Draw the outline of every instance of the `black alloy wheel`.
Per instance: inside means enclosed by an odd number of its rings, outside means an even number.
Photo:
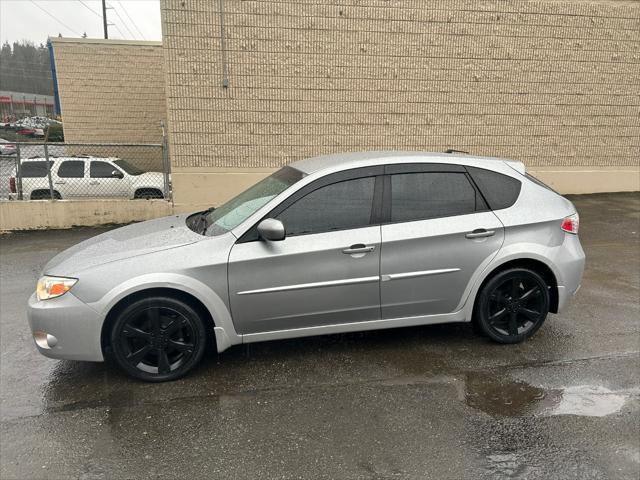
[[[531,270],[520,268],[515,268],[498,273],[486,284],[480,293],[474,319],[484,334],[499,343],[518,343],[533,335],[542,325],[546,318],[549,311],[549,287],[539,274]]]
[[[141,299],[132,303],[122,311],[113,325],[110,338],[113,355],[119,366],[132,376],[146,381],[157,382],[174,380],[186,374],[200,362],[206,347],[206,330],[197,312],[188,304],[176,299],[165,297],[153,297]]]

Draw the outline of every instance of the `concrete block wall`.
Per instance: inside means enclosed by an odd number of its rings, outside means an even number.
[[[219,2],[207,0],[162,0],[167,99],[176,206],[218,203],[247,183],[245,175],[267,172],[295,159],[332,152],[379,149],[443,151],[449,147],[478,154],[516,158],[565,191],[598,191],[603,172],[610,177],[606,189],[618,190],[638,189],[640,153],[640,2],[621,1],[457,0],[267,0],[224,1],[224,21],[229,87],[224,89]]]
[[[162,42],[60,38],[50,38],[53,45],[64,127],[65,141],[73,143],[110,142],[121,143],[162,143],[161,121],[167,121]]]

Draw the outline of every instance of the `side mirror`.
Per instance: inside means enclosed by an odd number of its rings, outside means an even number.
[[[113,170],[111,173],[111,177],[121,179],[124,177],[124,174],[121,172],[117,170]]]
[[[258,232],[261,238],[270,241],[280,241],[285,239],[285,228],[282,222],[278,220],[271,218],[267,218],[260,222],[257,227]]]

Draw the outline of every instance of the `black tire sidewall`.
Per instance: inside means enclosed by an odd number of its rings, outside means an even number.
[[[184,376],[199,364],[205,352],[207,343],[207,335],[205,326],[198,312],[188,304],[177,299],[161,296],[138,299],[121,311],[111,327],[110,335],[111,355],[120,368],[133,377],[149,382],[162,382],[175,380]],[[120,331],[128,319],[139,311],[148,308],[150,304],[174,309],[183,314],[193,328],[195,338],[194,353],[185,364],[167,374],[157,374],[141,371],[127,362],[121,349],[119,341]]]
[[[478,296],[478,301],[476,304],[475,318],[478,326],[484,334],[494,341],[499,343],[510,344],[519,343],[534,335],[543,324],[549,312],[550,300],[549,287],[543,278],[535,271],[523,268],[512,268],[495,274],[483,287]],[[490,294],[497,286],[510,279],[526,277],[533,279],[540,285],[542,294],[544,297],[544,318],[526,332],[518,335],[510,336],[505,336],[498,333],[489,325],[487,316],[488,304]]]

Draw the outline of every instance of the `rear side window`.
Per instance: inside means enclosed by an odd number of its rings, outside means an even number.
[[[318,233],[363,227],[369,225],[372,211],[375,177],[366,177],[330,184],[313,191],[297,201],[277,216],[284,224],[287,235],[298,235]]]
[[[21,173],[22,177],[47,177],[47,168],[46,161],[29,161],[21,163]],[[49,167],[51,168],[53,164],[53,161],[49,161]]]
[[[58,177],[65,178],[80,178],[84,177],[84,161],[74,160],[67,161],[63,161],[60,166],[58,170]]]
[[[467,169],[488,203],[491,210],[497,210],[507,208],[513,205],[516,201],[520,193],[521,187],[521,182],[515,178],[492,171],[474,167],[467,167]]]
[[[113,171],[118,170],[114,166],[106,162],[100,161],[92,161],[90,165],[90,178],[111,178]]]
[[[418,173],[396,174],[391,176],[391,222],[405,222],[433,218],[469,214],[486,208],[484,202],[465,174],[461,172],[422,172]]]

